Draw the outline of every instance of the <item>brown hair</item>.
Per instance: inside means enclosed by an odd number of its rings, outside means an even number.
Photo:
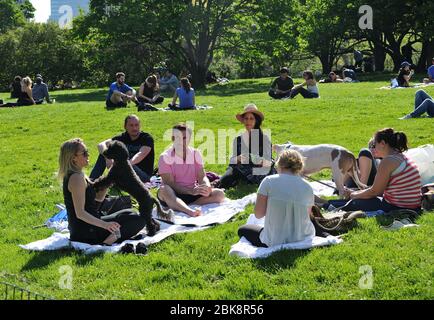
[[[151,75],[147,77],[145,81],[151,84],[153,89],[155,90],[153,91],[158,91],[159,89],[159,87],[156,75]]]
[[[313,72],[309,70],[307,70],[303,72],[303,76],[306,75],[308,76],[308,80],[313,80],[314,78]]]
[[[191,84],[189,80],[187,79],[189,78],[182,78],[180,81],[183,88],[185,89],[186,93],[190,93],[189,92],[191,89]]]
[[[299,174],[303,169],[304,165],[303,158],[299,152],[295,150],[284,150],[280,155],[276,163],[278,167],[284,169],[288,169],[295,174]]]
[[[396,131],[392,128],[386,128],[376,132],[374,136],[376,142],[380,142],[383,141],[389,145],[392,148],[400,152],[401,153],[408,150],[407,142],[408,144],[407,135],[403,132]]]
[[[124,121],[124,126],[126,126],[129,120],[132,119],[137,119],[140,123],[140,118],[136,115],[135,114],[131,114],[127,116],[126,117]]]
[[[179,123],[173,127],[172,130],[178,130],[182,132],[187,132],[190,136],[192,132],[191,128],[190,128],[184,123]]]

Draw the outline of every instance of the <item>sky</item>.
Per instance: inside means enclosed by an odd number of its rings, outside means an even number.
[[[30,0],[36,11],[35,12],[35,21],[38,22],[46,22],[48,19],[50,15],[51,7],[50,9],[51,0]]]

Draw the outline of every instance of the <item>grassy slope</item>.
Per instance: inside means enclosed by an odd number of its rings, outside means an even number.
[[[57,104],[5,110],[0,110],[0,160],[2,171],[0,182],[0,273],[2,278],[43,294],[57,298],[92,299],[294,299],[394,299],[413,298],[432,299],[434,295],[432,289],[434,272],[432,236],[434,229],[434,215],[426,215],[419,220],[420,228],[390,233],[381,231],[375,219],[362,221],[361,227],[350,233],[342,245],[308,251],[280,252],[265,260],[251,261],[228,256],[230,245],[237,242],[237,229],[252,211],[252,206],[230,223],[201,232],[173,236],[150,248],[150,254],[145,257],[110,255],[85,256],[71,251],[48,253],[32,253],[21,250],[17,245],[48,237],[52,231],[45,229],[32,230],[31,226],[40,224],[54,213],[54,204],[63,201],[60,186],[55,177],[59,145],[65,140],[78,136],[83,138],[91,149],[91,163],[96,160],[96,144],[122,130],[122,121],[127,114],[136,111],[133,107],[107,112],[103,107],[105,89],[54,92]],[[391,126],[408,134],[411,147],[433,142],[433,119],[396,120],[412,108],[415,90],[378,90],[385,82],[336,85],[332,84],[320,85],[321,100],[314,100],[272,101],[265,95],[270,79],[234,81],[225,86],[198,93],[197,103],[211,105],[215,109],[208,111],[177,113],[172,112],[140,113],[144,130],[155,136],[157,156],[168,144],[162,140],[163,132],[179,121],[195,121],[195,129],[208,128],[216,132],[220,128],[241,128],[234,116],[246,103],[254,102],[265,114],[264,128],[271,128],[273,142],[279,143],[289,140],[298,144],[334,143],[345,146],[355,153],[367,144],[369,137],[379,128]],[[71,265],[74,273],[73,291],[59,289],[59,266]],[[359,267],[363,265],[370,265],[374,273],[374,287],[370,290],[359,289]],[[229,191],[229,197],[237,198],[256,190],[251,186]],[[207,165],[207,169],[222,173],[226,165]],[[329,172],[325,171],[316,177],[329,176]],[[426,90],[434,96],[434,87]]]

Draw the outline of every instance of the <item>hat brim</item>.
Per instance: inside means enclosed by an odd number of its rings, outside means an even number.
[[[262,122],[264,120],[264,116],[262,112],[254,110],[250,111],[246,111],[242,113],[236,115],[236,119],[240,122],[241,122],[242,124],[244,115],[248,113],[252,113],[257,115],[261,118]]]

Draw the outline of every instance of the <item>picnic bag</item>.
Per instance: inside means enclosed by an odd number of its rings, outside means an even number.
[[[313,205],[310,217],[312,222],[317,229],[335,236],[345,233],[357,226],[357,218],[363,218],[367,215],[361,211],[346,212],[338,216],[327,218],[323,216],[319,207]]]

